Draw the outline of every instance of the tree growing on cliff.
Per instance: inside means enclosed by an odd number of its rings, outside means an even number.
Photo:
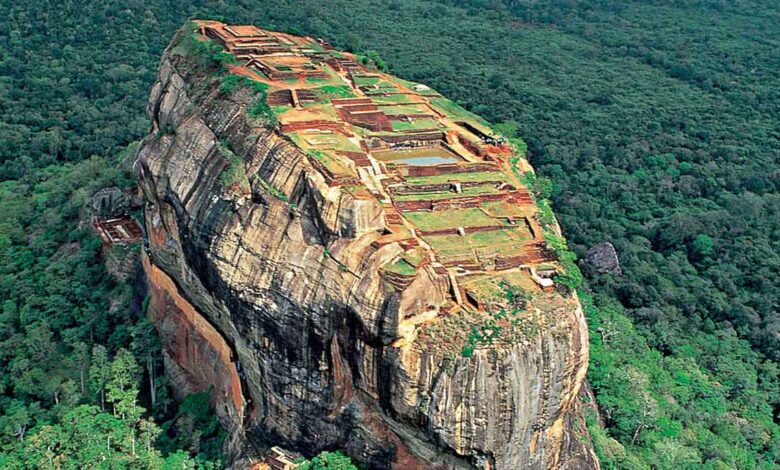
[[[356,466],[352,463],[351,459],[340,451],[331,452],[329,451],[325,451],[310,460],[305,460],[300,462],[296,470],[358,470]]]
[[[172,419],[162,424],[162,430],[157,447],[163,452],[173,453],[178,449],[186,449],[199,458],[208,461],[218,461],[221,457],[221,448],[225,438],[225,432],[220,426],[211,408],[210,399],[211,390],[188,395],[180,402]]]
[[[98,396],[102,411],[106,410],[105,388],[110,376],[110,364],[107,352],[105,347],[101,345],[95,345],[92,352],[91,364],[88,371],[89,379],[89,386]]]
[[[144,317],[133,327],[131,335],[133,339],[131,344],[131,348],[135,356],[141,363],[146,373],[149,386],[149,396],[152,408],[153,410],[157,403],[157,372],[160,356],[161,358],[161,346],[159,338],[152,324]]]

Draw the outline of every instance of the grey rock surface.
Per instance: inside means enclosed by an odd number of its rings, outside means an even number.
[[[584,258],[583,263],[597,273],[602,274],[608,273],[622,275],[622,271],[620,265],[617,253],[614,246],[609,242],[602,242],[590,248]]]
[[[90,209],[93,214],[103,218],[107,218],[118,217],[126,214],[130,210],[131,200],[119,187],[110,187],[98,190],[91,198],[89,204]]]

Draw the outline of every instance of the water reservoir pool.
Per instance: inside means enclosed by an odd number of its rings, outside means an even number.
[[[406,150],[390,150],[374,152],[373,156],[382,162],[404,164],[412,166],[429,166],[433,165],[457,163],[462,161],[461,158],[442,147],[431,147],[429,148],[422,148]]]

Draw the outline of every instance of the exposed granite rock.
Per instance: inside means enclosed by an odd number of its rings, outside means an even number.
[[[95,215],[105,218],[118,217],[124,215],[129,211],[131,204],[130,198],[118,187],[110,187],[101,189],[94,194],[90,200],[89,204],[91,212]]]
[[[400,251],[398,244],[371,246],[386,223],[380,204],[357,200],[329,186],[299,150],[280,134],[246,117],[245,109],[252,97],[241,92],[226,97],[218,91],[218,80],[169,50],[165,54],[147,107],[154,128],[138,150],[136,169],[146,199],[145,214],[150,244],[145,266],[151,285],[149,314],[161,333],[168,372],[181,392],[215,388],[214,399],[222,423],[230,430],[233,458],[240,458],[260,445],[277,444],[309,454],[339,447],[370,468],[596,468],[598,464],[588,446],[572,434],[572,422],[578,419],[577,394],[585,375],[588,358],[588,341],[584,315],[574,302],[546,313],[546,329],[524,343],[477,348],[472,358],[444,354],[420,344],[402,323],[405,317],[424,313],[430,304],[442,304],[451,286],[430,268],[400,293],[386,286],[377,272]],[[252,191],[247,195],[222,186],[219,176],[229,164],[224,147],[243,158]],[[268,186],[283,192],[286,200],[269,193]]]
[[[605,274],[609,273],[613,274],[622,275],[622,272],[617,254],[613,245],[609,242],[602,242],[589,249],[584,260],[580,263],[587,269],[590,269],[599,274]]]

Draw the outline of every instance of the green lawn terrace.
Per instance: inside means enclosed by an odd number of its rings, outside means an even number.
[[[432,235],[422,234],[422,239],[435,251],[437,260],[444,266],[477,271],[489,271],[494,269],[499,259],[507,259],[517,256],[523,246],[534,241],[530,230],[521,223],[514,227],[486,226],[475,226],[459,227],[449,232],[445,230],[428,232]]]
[[[510,225],[508,221],[494,218],[489,215],[480,208],[468,208],[466,209],[460,209],[437,211],[428,211],[406,212],[403,216],[417,228],[419,234],[430,233],[437,231],[444,231],[458,228],[459,227],[505,227]]]
[[[446,184],[450,184],[454,182],[467,183],[494,183],[498,184],[507,181],[504,173],[497,171],[472,171],[474,172],[452,173],[447,173],[419,176],[410,176],[405,178],[404,181],[407,185],[414,186],[420,186]]]
[[[309,161],[331,182],[335,182],[339,185],[349,185],[353,186],[360,185],[360,179],[358,173],[359,165],[369,165],[362,152],[360,147],[354,136],[350,137],[337,131],[326,129],[303,129],[299,131],[292,131],[286,134],[299,148],[305,149]],[[363,192],[353,191],[362,194]]]
[[[360,74],[352,73],[351,78],[352,82],[366,95],[390,93],[399,93],[403,91],[391,81],[382,75],[366,74]]]
[[[426,119],[424,118],[431,119],[434,115],[425,103],[418,103],[410,102],[406,103],[377,103],[383,113],[388,116],[402,116],[411,118]],[[377,105],[376,101],[373,102]]]
[[[428,118],[406,118],[402,119],[395,119],[391,121],[392,128],[393,132],[409,132],[434,131],[438,129],[443,129],[444,127],[435,120]]]
[[[389,80],[390,80],[398,86],[402,88],[412,91],[417,94],[428,98],[437,97],[443,97],[437,91],[424,84],[408,81],[395,76],[389,76]]]
[[[430,255],[428,251],[418,245],[411,248],[403,253],[391,262],[382,267],[382,272],[383,278],[390,284],[398,290],[402,290],[409,286],[414,280],[417,272],[430,264]]]
[[[296,133],[299,139],[303,140],[306,144],[320,151],[349,152],[361,152],[360,141],[355,137],[349,137],[339,132],[333,131],[326,129],[312,129]]]
[[[452,101],[442,96],[434,96],[429,99],[430,105],[434,108],[454,121],[470,122],[478,124],[482,128],[486,130],[490,128],[490,123],[489,123],[481,117],[468,111]]]

